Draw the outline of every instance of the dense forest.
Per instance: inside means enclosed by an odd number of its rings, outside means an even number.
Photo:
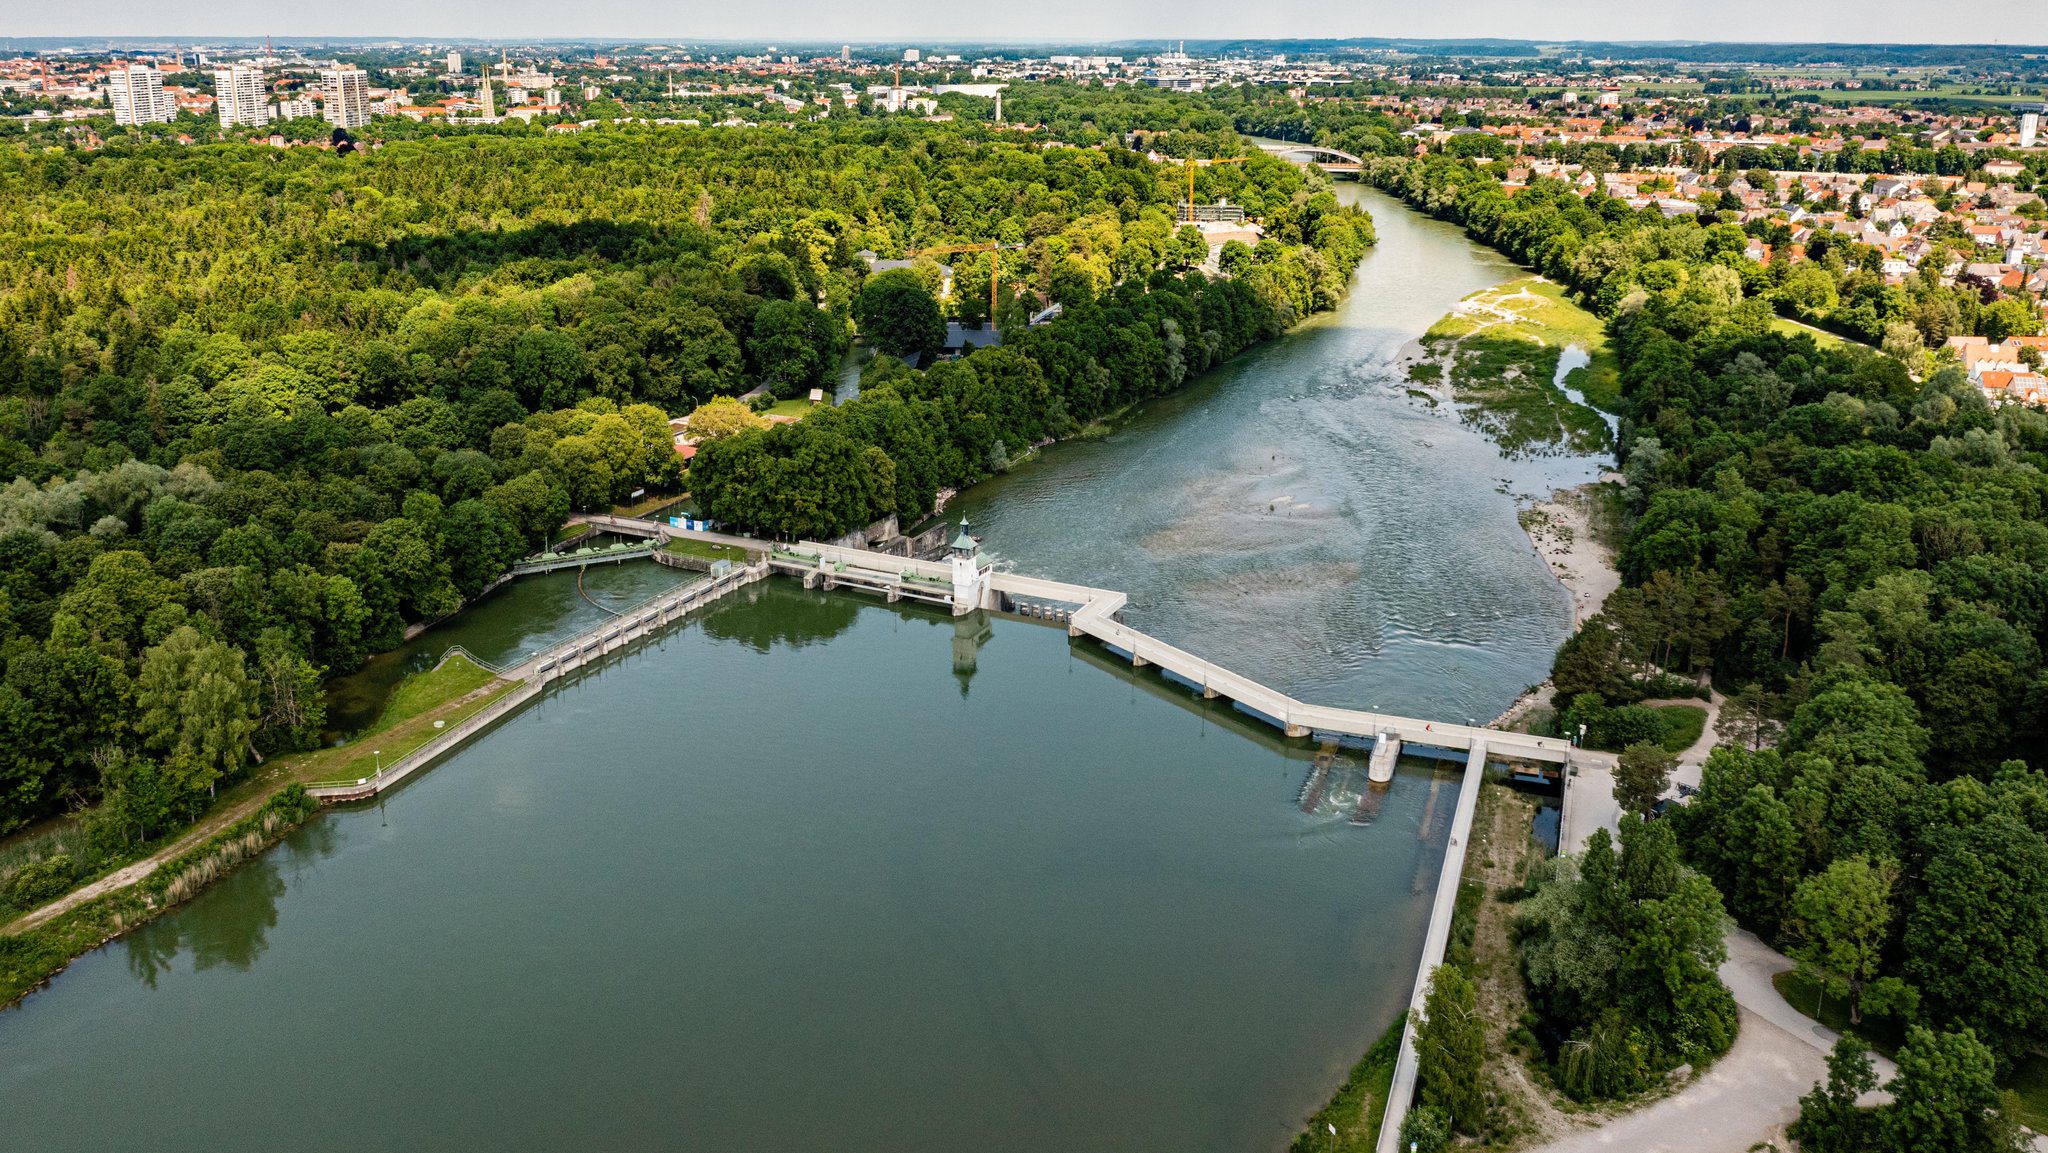
[[[2038,1049],[2048,1025],[2048,535],[2048,413],[1990,405],[1955,366],[1927,350],[1951,332],[2013,332],[2011,317],[1927,276],[1886,287],[1866,254],[1824,250],[1792,269],[1741,260],[1742,228],[1705,218],[1672,220],[1542,180],[1507,197],[1494,176],[1464,158],[1379,158],[1368,173],[1378,184],[1566,285],[1605,318],[1622,366],[1622,586],[1559,652],[1553,671],[1562,733],[1633,702],[1710,683],[1729,698],[1699,795],[1658,822],[1626,817],[1618,863],[1606,841],[1539,873],[1519,914],[1520,948],[1543,1063],[1566,1092],[1589,1099],[1637,1092],[1672,1065],[1725,1049],[1732,1019],[1712,978],[1675,980],[1719,961],[1718,936],[1697,931],[1722,910],[1795,957],[1806,975],[1899,1049],[1901,1106],[1873,1113],[1852,1105],[1869,1071],[1859,1052],[1837,1054],[1835,1079],[1807,1101],[1806,1147],[1835,1150],[2009,1147],[2013,1109],[1995,1086]],[[1779,311],[1830,324],[1883,345],[1888,354],[1773,329]],[[1670,839],[1682,858],[1644,870],[1629,859]],[[1648,956],[1665,960],[1639,976],[1630,969]],[[1484,1134],[1484,1115],[1454,1127]]]
[[[668,419],[757,386],[794,396],[836,375],[860,314],[885,348],[862,400],[794,426],[709,446],[697,485],[719,517],[774,532],[837,533],[885,512],[927,513],[938,489],[972,483],[1033,443],[1174,385],[1335,300],[1373,234],[1302,170],[1265,157],[1200,173],[1198,195],[1228,198],[1267,218],[1268,239],[1224,280],[1192,270],[1208,253],[1171,222],[1182,175],[1121,148],[1040,147],[972,128],[896,119],[743,130],[629,128],[389,142],[354,154],[238,145],[110,147],[100,153],[0,151],[0,477],[0,770],[0,831],[91,801],[90,825],[105,860],[178,827],[252,757],[310,747],[322,730],[321,684],[492,585],[511,560],[544,544],[573,509],[606,506],[638,487],[680,483]],[[932,363],[936,265],[868,280],[863,249],[896,258],[930,246],[1003,243],[997,318],[1013,340],[960,361]],[[956,289],[942,307],[960,320],[986,320],[990,262],[976,252],[952,258]],[[921,325],[883,331],[887,285]],[[1032,330],[1022,320],[1050,300],[1066,315]]]

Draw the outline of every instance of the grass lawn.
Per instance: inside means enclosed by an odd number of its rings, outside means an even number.
[[[2006,1086],[2017,1094],[2020,1100],[2019,1120],[2037,1132],[2048,1132],[2048,1057],[2033,1053],[2017,1063],[2008,1076]]]
[[[1653,706],[1664,726],[1661,743],[1666,750],[1675,753],[1681,753],[1699,740],[1704,731],[1708,712],[1703,706],[1683,705]]]
[[[671,537],[665,546],[665,551],[677,555],[696,557],[709,561],[728,560],[737,565],[745,565],[748,553],[742,548],[688,538]]]
[[[1814,327],[1805,325],[1783,317],[1775,317],[1772,321],[1772,330],[1787,335],[1805,334],[1813,338],[1817,345],[1823,348],[1836,348],[1854,343],[1839,335]]]
[[[813,405],[807,398],[793,398],[779,401],[761,413],[764,417],[779,417],[800,420],[815,408],[827,405]]]

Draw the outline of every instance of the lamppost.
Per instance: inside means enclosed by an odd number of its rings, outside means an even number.
[[[1330,1135],[1330,1149],[1334,1151],[1334,1142],[1336,1134],[1336,1130],[1334,1124],[1325,1123]]]
[[[381,750],[373,750],[373,755],[376,759],[376,775],[381,779]]]

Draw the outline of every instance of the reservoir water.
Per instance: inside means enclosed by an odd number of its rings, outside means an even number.
[[[1407,1001],[1458,778],[1409,761],[1368,825],[1349,823],[1363,765],[1345,763],[1311,812],[1296,803],[1313,752],[1034,623],[942,615],[766,583],[561,688],[380,804],[328,813],[184,908],[84,958],[0,1021],[0,1131],[6,1145],[43,1150],[444,1149],[1279,1150]],[[1587,461],[1506,462],[1454,418],[1405,394],[1398,352],[1459,297],[1510,272],[1454,231],[1365,192],[1382,236],[1345,308],[1127,420],[1108,440],[1060,448],[964,500],[991,549],[1022,570],[1130,591],[1132,622],[1316,702],[1485,718],[1541,674],[1569,622],[1569,604],[1516,528],[1514,498],[1591,473]],[[355,687],[361,712],[404,667],[457,642],[492,660],[533,650],[676,577],[632,564],[523,581],[418,641]]]

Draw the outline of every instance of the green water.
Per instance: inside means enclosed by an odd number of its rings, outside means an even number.
[[[370,658],[362,668],[327,685],[327,737],[331,742],[361,730],[374,721],[398,683],[407,676],[433,667],[450,648],[460,646],[492,664],[515,663],[600,623],[610,615],[664,591],[698,579],[700,574],[665,567],[642,559],[586,568],[579,593],[578,573],[566,570],[520,578],[487,594],[481,602],[411,639],[399,648]]]
[[[0,1021],[0,1133],[33,1150],[155,1149],[1236,1150],[1279,1147],[1405,1000],[1458,784],[1411,766],[1368,827],[1348,823],[1354,764],[1315,815],[1294,805],[1309,760],[1264,729],[1069,644],[1063,633],[1014,620],[954,619],[771,582],[566,687],[379,805],[332,813],[178,912],[84,959]]]

